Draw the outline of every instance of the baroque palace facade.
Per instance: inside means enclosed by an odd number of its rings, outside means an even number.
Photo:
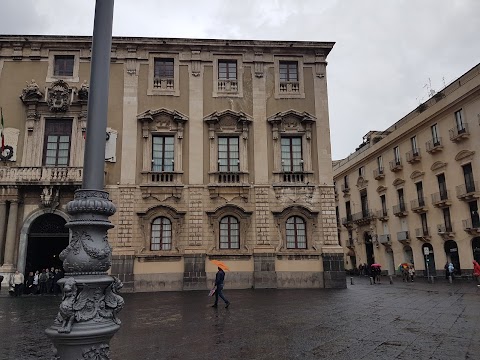
[[[345,287],[343,250],[338,243],[330,146],[326,72],[326,58],[334,43],[141,38],[114,38],[112,47],[108,122],[105,162],[105,187],[117,208],[109,238],[113,251],[111,272],[123,281],[129,291],[206,289],[214,278],[216,267],[208,260],[219,259],[229,265],[228,288],[318,288]],[[91,38],[64,36],[1,36],[0,41],[0,100],[5,121],[5,145],[0,164],[0,273],[9,274],[17,269],[23,272],[61,265],[57,255],[69,243],[70,234],[63,224],[70,219],[64,208],[81,185],[87,109]]]
[[[334,176],[337,205],[337,226],[344,251],[346,269],[352,269],[361,264],[380,263],[385,273],[394,274],[400,263],[413,263],[418,274],[428,276],[443,276],[446,262],[453,262],[457,275],[471,275],[473,267],[472,260],[480,261],[480,222],[478,213],[480,188],[480,63],[439,92],[432,92],[431,97],[403,118],[384,131],[370,131],[364,138],[364,142],[347,158],[334,162]]]

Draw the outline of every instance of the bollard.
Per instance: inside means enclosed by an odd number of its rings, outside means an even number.
[[[354,285],[353,278],[354,277],[350,277],[351,285]]]
[[[450,274],[449,279],[449,283],[452,284],[452,277]]]
[[[370,285],[373,285],[373,277],[368,278],[370,279]]]
[[[389,280],[390,284],[393,284],[393,278],[391,274],[389,277]]]

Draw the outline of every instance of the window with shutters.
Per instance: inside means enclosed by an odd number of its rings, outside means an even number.
[[[68,166],[69,164],[71,139],[72,133],[72,120],[48,120],[47,118],[45,125],[44,152],[43,150],[43,165],[48,166]]]
[[[149,63],[148,84],[147,95],[157,95],[180,96],[179,77],[179,58],[178,54],[172,53],[167,53],[163,54],[159,53],[149,53]],[[136,73],[138,69],[130,69],[130,71]]]

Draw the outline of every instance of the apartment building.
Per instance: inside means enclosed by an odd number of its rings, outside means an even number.
[[[111,57],[109,107],[105,164],[105,187],[118,210],[111,220],[116,227],[109,232],[109,240],[113,248],[112,273],[120,277],[128,291],[142,291],[206,289],[213,279],[217,268],[208,260],[219,259],[228,264],[227,284],[228,288],[301,288],[344,287],[343,250],[338,244],[329,132],[326,71],[326,59],[334,44],[330,42],[307,42],[129,38],[113,38]],[[66,205],[81,185],[87,113],[92,38],[68,36],[0,36],[0,104],[3,108],[5,143],[0,162],[0,273],[9,274],[17,269],[23,272],[61,265],[57,255],[69,242],[69,231],[64,226],[69,220]]]
[[[384,131],[370,131],[356,151],[344,159],[334,162],[334,174],[338,233],[345,255],[345,265],[348,270],[362,264],[380,263],[386,272],[393,274],[400,264],[405,262],[414,264],[418,274],[429,276],[442,276],[447,261],[454,263],[457,275],[467,275],[472,273],[474,259],[480,262],[480,223],[478,211],[480,192],[480,66],[479,64],[438,92],[432,92],[429,99]]]

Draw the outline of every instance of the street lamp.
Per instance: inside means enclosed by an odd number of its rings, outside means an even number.
[[[108,192],[104,191],[104,166],[108,104],[109,76],[114,0],[96,0],[90,81],[90,92],[88,100],[88,115],[82,189],[75,191],[74,200],[68,203],[67,212],[71,215],[71,219],[66,225],[71,231],[71,241],[65,250],[60,255],[66,276],[58,282],[63,285],[63,299],[54,325],[46,330],[57,351],[57,358],[62,360],[79,359],[110,359],[109,341],[120,327],[117,315],[125,303],[117,291],[123,286],[119,280],[108,275],[107,272],[111,265],[111,248],[108,242],[108,229],[114,227],[108,219],[117,210],[109,198]]]

